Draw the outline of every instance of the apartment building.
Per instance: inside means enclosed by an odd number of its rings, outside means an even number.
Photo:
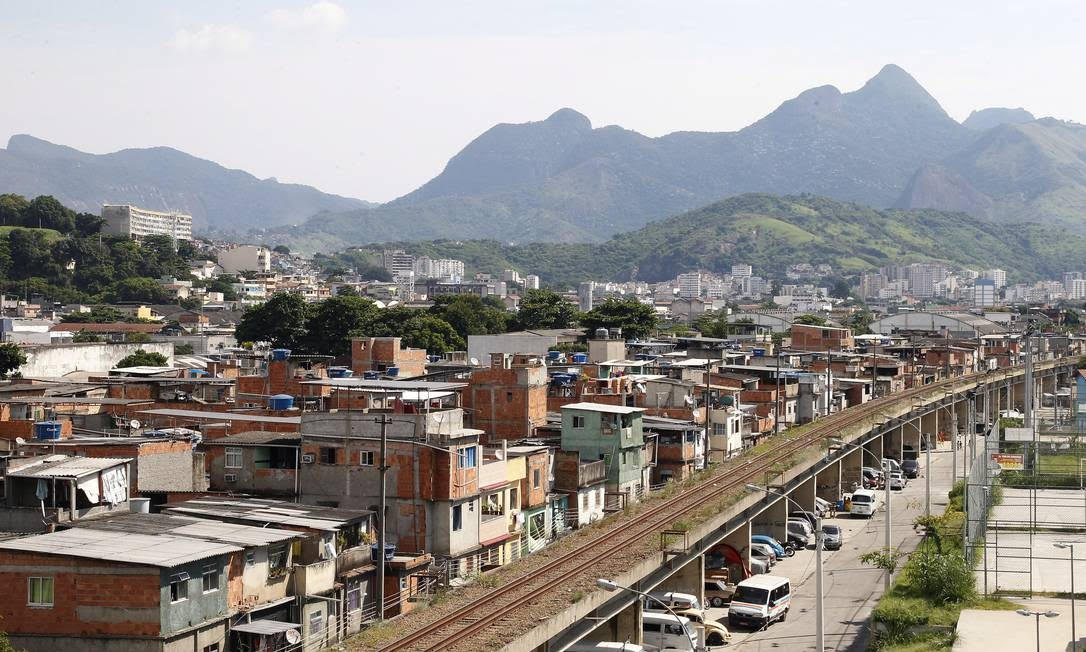
[[[237,274],[243,272],[255,272],[266,273],[271,271],[271,251],[266,247],[254,245],[241,245],[223,250],[218,253],[218,263],[226,274]]]
[[[192,240],[192,216],[176,212],[163,212],[147,210],[130,205],[102,205],[101,216],[105,221],[103,233],[139,238],[151,235],[163,235],[175,240]]]
[[[561,450],[568,452],[576,451],[582,461],[604,460],[606,490],[618,497],[620,502],[636,502],[649,485],[651,469],[646,466],[643,453],[645,444],[642,419],[643,408],[581,402],[562,406]]]
[[[546,423],[548,377],[546,368],[541,357],[533,355],[493,353],[490,367],[476,369],[472,374],[468,389],[464,394],[464,407],[468,410],[471,425],[483,431],[486,444],[497,440],[517,440],[533,436],[535,429]]]

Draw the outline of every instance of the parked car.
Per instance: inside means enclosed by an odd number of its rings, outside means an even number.
[[[722,607],[729,603],[735,590],[735,584],[729,584],[724,580],[711,578],[707,578],[704,583],[703,594],[706,601],[710,605],[717,608]]]
[[[784,547],[779,541],[772,537],[767,535],[756,534],[751,536],[751,541],[768,545],[773,549],[779,559],[787,556],[791,556],[794,554],[794,550],[790,550]]]
[[[813,532],[818,525],[819,515],[811,511],[804,511],[796,510],[789,513],[789,518],[801,518],[806,520],[811,526]]]
[[[809,523],[804,519],[788,519],[786,526],[787,537],[789,541],[793,543],[800,549],[805,548],[813,541],[813,531],[810,527]]]
[[[902,466],[906,461],[913,460],[917,460],[918,454],[916,448],[910,445],[903,445],[902,454]]]
[[[884,486],[884,476],[882,472],[872,467],[863,467],[862,471],[863,483],[863,488],[876,489]]]
[[[650,647],[627,642],[607,641],[597,641],[599,642],[577,643],[567,648],[567,652],[648,652],[657,649]]]
[[[823,533],[823,546],[825,550],[840,550],[842,543],[842,532],[840,527],[836,525],[824,525],[822,529]]]
[[[752,558],[757,558],[766,562],[771,567],[777,563],[776,557],[771,548],[767,544],[752,543],[750,547],[750,554]]]
[[[644,642],[660,649],[675,650],[692,650],[690,642],[692,638],[697,640],[697,634],[693,625],[688,618],[672,615],[668,613],[645,611],[642,615],[642,637]]]
[[[769,565],[767,562],[752,556],[749,561],[749,569],[752,575],[765,574],[769,572]]]
[[[907,485],[907,480],[902,471],[891,471],[890,476],[890,488],[893,489],[903,490]]]
[[[696,629],[704,629],[704,640],[707,645],[714,646],[724,645],[731,641],[731,635],[725,625],[719,621],[708,617],[704,610],[688,609],[676,609],[675,611],[678,616],[688,618]]]
[[[701,610],[703,606],[695,595],[688,593],[667,591],[669,592],[658,591],[649,593],[650,599],[645,599],[646,609],[664,609],[663,604],[676,610],[681,610],[690,609]]]
[[[902,471],[906,478],[914,479],[918,477],[919,469],[919,465],[917,459],[907,459],[902,462]]]
[[[890,472],[898,471],[902,470],[898,461],[892,458],[887,458],[885,457],[881,459],[882,465],[881,465],[884,470],[888,468]]]

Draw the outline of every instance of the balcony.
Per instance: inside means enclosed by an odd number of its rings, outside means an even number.
[[[479,538],[480,542],[487,541],[505,536],[509,533],[509,521],[508,514],[483,514],[481,518]]]
[[[560,464],[556,470],[555,483],[556,488],[568,491],[575,491],[579,488],[602,481],[606,479],[606,467],[603,459],[593,461],[578,461],[572,464]]]
[[[496,460],[498,461],[484,462],[481,467],[479,478],[479,487],[490,487],[503,484],[508,480],[505,460]]]
[[[335,583],[337,559],[329,559],[310,564],[294,566],[294,583],[296,595],[307,595],[320,594],[333,589]]]

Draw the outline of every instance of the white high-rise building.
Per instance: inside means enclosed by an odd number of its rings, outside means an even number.
[[[995,280],[983,278],[979,278],[974,282],[973,295],[973,302],[975,306],[982,307],[987,307],[995,305],[996,291]]]
[[[701,276],[700,272],[688,272],[678,275],[677,282],[679,289],[679,296],[683,298],[697,298],[701,296]]]
[[[1070,284],[1066,289],[1066,295],[1068,299],[1075,300],[1081,300],[1086,299],[1086,279],[1078,278],[1080,279],[1071,279]]]
[[[983,277],[994,281],[997,290],[1006,286],[1006,271],[1001,269],[990,269],[983,272]]]
[[[190,215],[174,212],[163,212],[147,210],[130,205],[102,205],[101,216],[104,220],[103,233],[120,235],[137,238],[153,235],[165,235],[174,240],[192,240],[192,219]]]
[[[736,264],[731,267],[731,277],[748,277],[752,276],[752,266],[745,264]]]
[[[523,278],[523,285],[525,290],[539,289],[540,285],[540,279],[538,275],[525,275]]]

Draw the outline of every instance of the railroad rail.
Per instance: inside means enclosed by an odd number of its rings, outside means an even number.
[[[447,615],[379,648],[381,652],[405,650],[423,650],[433,652],[449,649],[467,641],[495,623],[530,604],[534,600],[568,582],[569,578],[586,572],[600,561],[621,553],[630,545],[667,527],[673,521],[744,487],[748,482],[761,480],[766,470],[826,438],[836,436],[840,430],[869,420],[890,405],[971,380],[996,380],[981,372],[940,381],[878,398],[819,420],[808,431],[793,439],[784,440],[769,450],[733,463],[725,463],[712,479],[715,483],[699,483],[638,513],[638,520],[626,527],[602,533],[570,551],[490,592],[466,608]],[[1005,373],[1018,370],[1021,366],[998,370]],[[1070,362],[1069,357],[1055,362]]]

